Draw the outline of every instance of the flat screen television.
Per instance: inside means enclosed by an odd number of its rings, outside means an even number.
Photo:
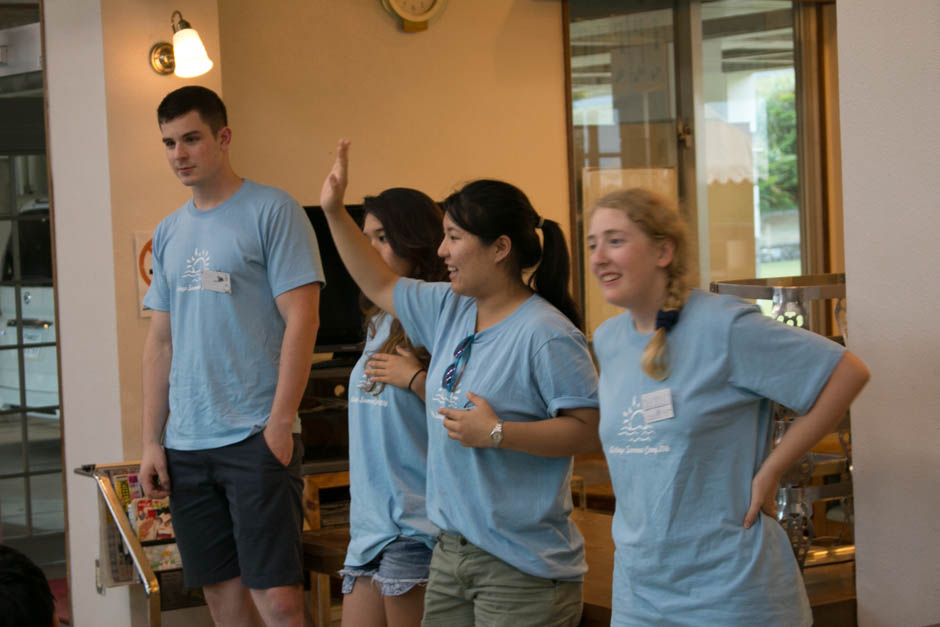
[[[336,248],[324,215],[319,206],[308,206],[304,209],[314,228],[327,284],[321,291],[319,312],[320,322],[315,351],[319,353],[334,353],[334,361],[355,360],[361,352],[364,340],[363,318],[359,303],[360,290],[347,272]],[[363,223],[363,210],[361,205],[347,205],[347,209],[359,225]]]

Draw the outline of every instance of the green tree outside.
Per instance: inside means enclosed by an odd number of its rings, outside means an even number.
[[[796,116],[794,76],[792,72],[770,74],[758,85],[758,95],[766,103],[758,120],[758,136],[765,136],[767,141],[766,160],[766,168],[761,168],[758,182],[761,214],[798,209],[798,192]]]

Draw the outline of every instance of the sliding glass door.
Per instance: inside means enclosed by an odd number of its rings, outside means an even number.
[[[575,245],[580,261],[588,332],[619,310],[603,301],[593,279],[582,245],[589,209],[607,191],[636,186],[653,188],[678,206],[688,222],[698,248],[699,286],[706,287],[712,281],[793,275],[821,271],[804,252],[808,212],[820,211],[820,206],[807,207],[803,159],[814,143],[803,138],[801,103],[818,87],[801,80],[799,40],[795,35],[801,7],[788,0],[569,0],[567,7],[571,123],[571,152]]]

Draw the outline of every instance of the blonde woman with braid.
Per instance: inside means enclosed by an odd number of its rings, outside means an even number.
[[[803,582],[785,532],[774,518],[776,488],[783,471],[834,428],[869,377],[868,369],[857,357],[829,339],[765,318],[754,304],[689,288],[689,270],[694,254],[678,213],[648,191],[634,189],[607,194],[593,209],[588,238],[592,270],[607,301],[628,310],[600,325],[593,342],[600,366],[601,437],[618,503],[612,527],[615,546],[612,625],[781,625],[811,625],[812,619]],[[782,441],[770,452],[771,400],[804,414],[787,432]]]

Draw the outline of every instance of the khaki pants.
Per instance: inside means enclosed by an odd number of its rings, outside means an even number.
[[[460,535],[452,534],[440,534],[432,556],[429,581],[425,596],[424,627],[572,627],[579,625],[582,609],[582,583],[551,580],[527,574],[475,546]]]

